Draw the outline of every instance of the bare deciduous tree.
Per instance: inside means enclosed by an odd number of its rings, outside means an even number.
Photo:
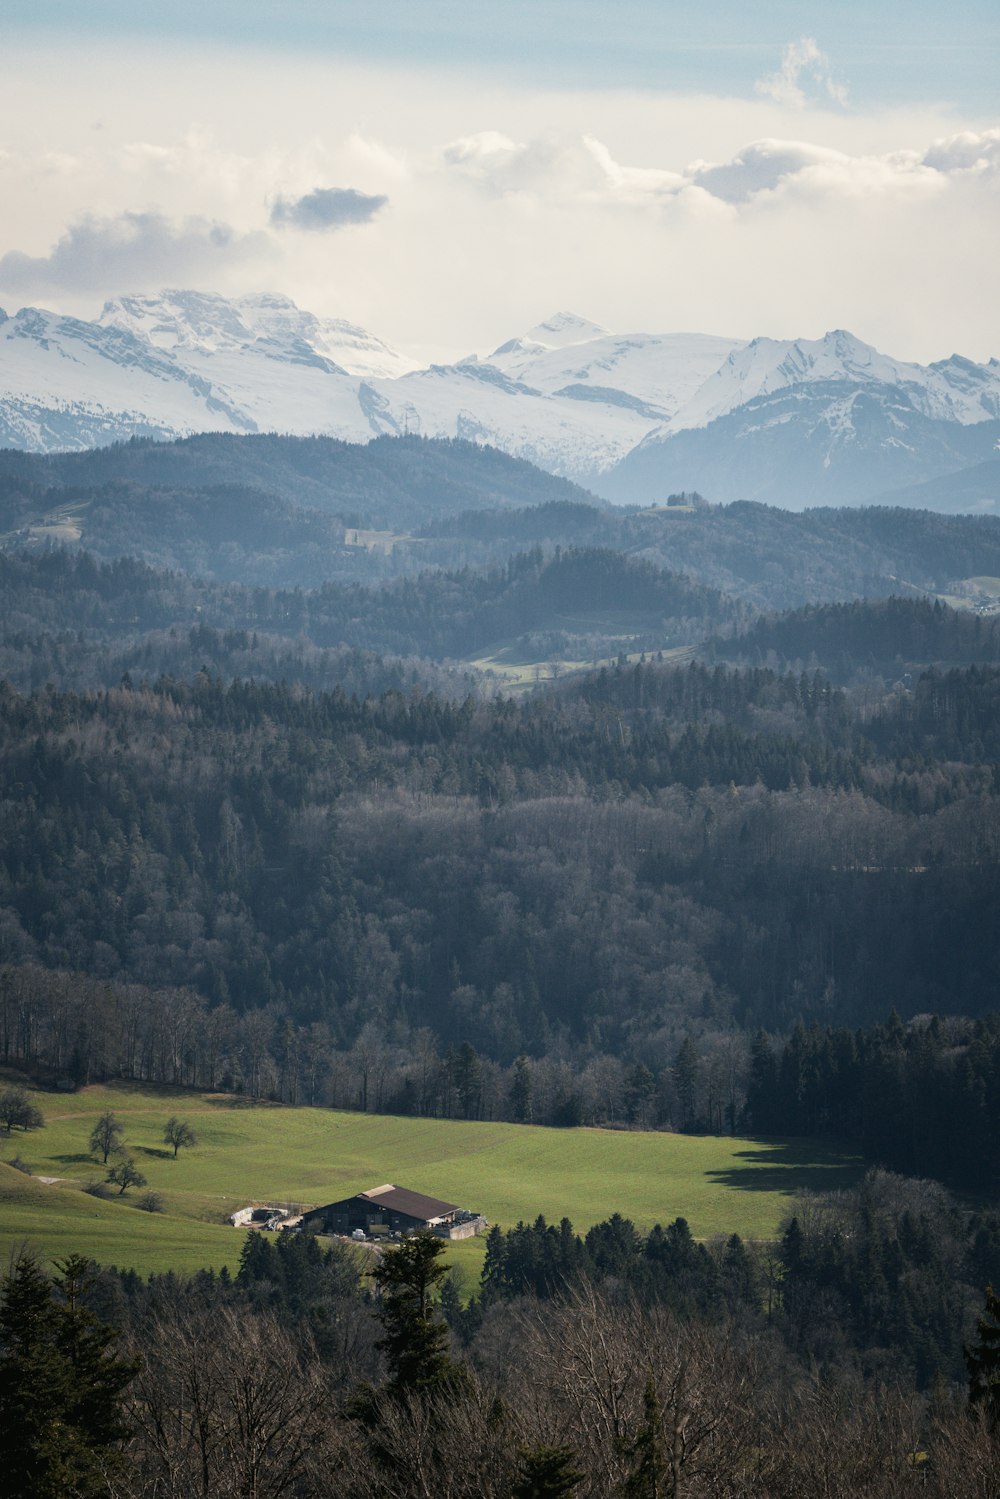
[[[215,1307],[206,1313],[177,1308],[162,1315],[142,1344],[143,1366],[132,1392],[133,1458],[143,1477],[131,1494],[169,1499],[200,1495],[220,1499],[275,1499],[290,1493],[324,1493],[343,1484],[342,1469],[356,1466],[357,1453],[347,1462],[354,1438],[349,1424],[336,1416],[323,1368],[308,1340],[298,1346],[270,1314],[242,1315],[232,1307]]]

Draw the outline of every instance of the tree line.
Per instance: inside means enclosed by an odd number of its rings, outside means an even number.
[[[905,1027],[894,1013],[886,1023],[865,1030],[797,1025],[783,1045],[775,1047],[762,1035],[753,1043],[747,1088],[747,1107],[755,1128],[765,1133],[805,1135],[842,1141],[894,1170],[935,1178],[996,1198],[1000,1189],[1000,1019],[992,1014],[975,1021],[929,1016]]]

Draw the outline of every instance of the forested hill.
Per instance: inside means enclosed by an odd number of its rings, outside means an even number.
[[[607,654],[598,644],[617,628],[629,634],[634,647],[654,650],[662,646],[695,643],[703,638],[708,621],[732,622],[742,614],[738,602],[688,579],[611,551],[592,549],[558,551],[548,558],[538,549],[513,556],[505,566],[483,572],[468,568],[456,573],[429,573],[388,584],[377,590],[323,588],[314,596],[316,615],[324,621],[322,628],[358,644],[391,651],[415,650],[437,658],[472,658],[498,640],[572,628],[577,636],[590,632],[595,638],[594,657]]]
[[[866,669],[892,678],[931,663],[968,664],[1000,661],[1000,614],[987,615],[955,610],[929,599],[892,598],[819,605],[759,619],[737,637],[712,642],[712,652],[722,658],[756,664],[768,661],[783,667],[820,665],[837,680],[845,681]]]
[[[104,564],[75,551],[0,554],[0,673],[22,688],[48,681],[65,686],[114,685],[126,671],[137,677],[188,676],[204,665],[226,679],[242,676],[378,692],[420,679],[446,693],[469,691],[471,678],[449,682],[433,662],[470,662],[501,639],[520,644],[525,660],[606,659],[626,649],[654,654],[673,645],[699,646],[703,659],[813,671],[819,665],[835,682],[873,671],[891,682],[926,668],[997,662],[1000,657],[1000,617],[959,611],[921,597],[818,605],[749,622],[740,602],[635,558],[602,549],[563,549],[546,556],[537,548],[484,571],[429,572],[376,587],[335,583],[310,593],[209,582],[124,560]],[[388,675],[376,656],[410,662]]]
[[[275,435],[204,434],[168,443],[140,439],[80,453],[33,455],[14,450],[0,450],[0,526],[16,525],[27,509],[119,485],[140,489],[202,491],[223,487],[262,492],[296,505],[347,518],[350,524],[405,526],[462,510],[567,501],[600,502],[573,484],[489,447],[465,441],[411,437],[376,439],[364,446],[324,437],[296,438]]]
[[[614,508],[531,465],[470,442],[382,437],[365,446],[315,439],[208,434],[169,444],[141,440],[89,453],[40,456],[0,451],[0,547],[35,549],[48,538],[79,546],[107,560],[134,555],[152,565],[208,578],[270,586],[314,588],[327,581],[376,582],[433,568],[496,567],[517,551],[594,546],[633,555],[764,608],[790,608],[823,600],[925,593],[951,595],[967,579],[1000,577],[1000,517],[948,516],[895,508],[819,509],[799,514],[751,503],[709,507],[696,495],[676,496],[676,505]]]
[[[130,652],[113,652],[118,669],[152,674],[177,668],[170,643],[195,631],[220,673],[272,676],[263,640],[256,661],[243,653],[235,669],[229,669],[205,634],[212,630],[284,637],[307,648],[368,650],[391,656],[471,661],[499,640],[521,641],[531,660],[576,654],[586,661],[633,650],[696,644],[708,635],[746,619],[739,603],[686,578],[610,551],[573,549],[546,556],[537,548],[488,571],[429,572],[376,587],[334,583],[310,593],[201,582],[181,574],[157,572],[131,560],[101,564],[85,554],[58,551],[36,554],[0,554],[0,668],[22,686],[41,679],[94,685],[107,680],[99,642],[131,642]],[[250,641],[233,639],[232,646],[244,653]]]

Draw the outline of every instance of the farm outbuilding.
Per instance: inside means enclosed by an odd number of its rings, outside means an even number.
[[[348,1236],[360,1230],[367,1236],[428,1231],[450,1238],[464,1238],[475,1233],[486,1223],[479,1214],[463,1210],[459,1206],[392,1184],[385,1184],[305,1213],[302,1222],[303,1230]]]

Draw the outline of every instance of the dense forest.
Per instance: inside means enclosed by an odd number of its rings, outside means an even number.
[[[736,638],[713,642],[715,653],[722,657],[756,663],[773,662],[784,667],[822,664],[834,680],[849,681],[862,670],[899,678],[915,662],[937,661],[965,664],[1000,661],[1000,614],[986,615],[949,609],[939,601],[890,597],[880,601],[829,603],[759,618]]]
[[[180,634],[224,629],[231,644],[244,649],[243,672],[273,677],[274,642],[260,637],[281,636],[281,653],[316,654],[349,650],[425,660],[424,682],[435,672],[429,661],[471,660],[499,641],[513,642],[528,659],[576,657],[586,660],[695,644],[720,627],[734,628],[749,615],[739,601],[645,562],[606,550],[572,549],[546,556],[537,548],[512,557],[502,567],[430,572],[381,585],[331,584],[309,592],[214,584],[171,573],[158,573],[131,560],[100,564],[86,554],[0,555],[0,653],[8,680],[42,682],[63,674],[68,664],[89,684],[100,681],[101,646],[114,640],[119,672],[138,670],[145,676],[168,669]],[[302,660],[313,673],[325,663]]]
[[[996,1005],[998,847],[996,667],[927,672],[911,690],[857,698],[822,678],[697,664],[618,666],[524,699],[445,700],[421,692],[369,698],[198,676],[87,692],[4,692],[0,745],[3,780],[1,894],[4,961],[84,972],[118,982],[187,987],[241,1013],[277,1004],[295,1024],[323,1023],[343,1047],[373,1024],[385,1038],[429,1028],[444,1048],[465,1042],[499,1065],[560,1050],[667,1065],[686,1035],[762,1028],[779,1034],[798,1022],[870,1024],[889,1012],[982,1015]]]
[[[14,548],[0,556],[0,763],[6,794],[0,808],[1,1055],[75,1081],[114,1075],[244,1089],[256,1095],[418,1112],[717,1129],[744,1127],[848,1137],[876,1161],[993,1189],[991,1106],[958,1108],[953,1090],[989,1099],[989,1050],[966,1029],[939,1057],[940,1119],[963,1119],[985,1145],[964,1169],[950,1129],[890,1139],[857,1101],[879,1093],[865,1071],[875,1031],[892,1009],[926,1045],[926,1016],[985,1025],[996,1006],[1000,667],[997,621],[914,596],[829,603],[777,615],[606,544],[600,526],[679,528],[729,523],[692,495],[662,513],[606,513],[576,498],[490,509],[485,486],[427,525],[504,547],[514,531],[525,548],[499,563],[303,590],[219,582],[71,550]],[[853,542],[977,577],[993,565],[991,523],[864,509],[850,513]],[[45,460],[50,487],[91,463],[174,484],[207,456],[225,481],[257,451],[211,438],[165,448],[139,443],[91,457]],[[519,640],[527,659],[599,658],[627,637],[630,657],[505,698],[467,663],[498,638]],[[835,1036],[858,1032],[851,1078],[806,1088],[783,1061],[762,1093],[758,1031],[776,1056],[798,1036]],[[431,486],[468,471],[464,444],[372,444],[379,482]],[[324,485],[356,453],[266,439],[264,472]],[[812,526],[818,555],[839,536],[846,512],[781,517],[790,539]],[[737,505],[728,519],[767,529],[770,511]],[[475,448],[476,482],[505,475]],[[17,455],[5,455],[8,481],[25,483]]]

